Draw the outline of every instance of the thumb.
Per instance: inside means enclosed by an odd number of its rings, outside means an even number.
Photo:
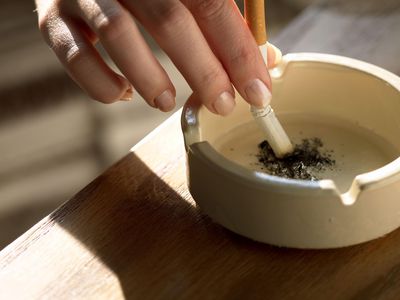
[[[267,49],[268,65],[268,69],[273,68],[278,64],[279,64],[282,58],[282,53],[280,49],[279,49],[274,45],[268,42]]]

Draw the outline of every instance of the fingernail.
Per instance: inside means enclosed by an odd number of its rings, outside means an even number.
[[[154,99],[154,102],[157,108],[162,111],[165,112],[167,112],[171,110],[175,107],[175,98],[171,91],[169,90],[165,90],[164,92]]]
[[[227,92],[223,92],[217,99],[213,104],[213,106],[217,113],[223,116],[230,114],[233,110],[235,106],[235,102],[233,97],[231,93]]]
[[[269,43],[268,43],[273,49],[275,54],[275,58],[274,65],[278,64],[281,60],[282,58],[282,54],[281,50],[274,45]]]
[[[250,82],[245,90],[246,95],[247,99],[246,100],[251,104],[257,107],[264,107],[268,105],[271,101],[272,96],[266,85],[260,80],[259,79],[255,79]]]
[[[124,101],[128,101],[132,100],[133,96],[133,88],[131,87],[129,87],[126,91],[124,95],[122,96],[120,100]]]

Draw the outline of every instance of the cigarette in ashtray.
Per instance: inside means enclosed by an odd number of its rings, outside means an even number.
[[[266,139],[277,157],[280,158],[285,156],[293,152],[294,148],[289,138],[275,114],[270,104],[265,107],[259,108],[252,106],[250,110],[253,116],[266,136]],[[245,0],[245,18],[252,33],[259,47],[266,64],[268,60],[267,49],[267,38],[264,5],[264,0]]]
[[[264,133],[266,139],[274,152],[276,157],[281,158],[293,152],[294,148],[289,138],[276,116],[271,106],[269,105],[263,108],[257,108],[251,105],[251,112],[253,116]]]

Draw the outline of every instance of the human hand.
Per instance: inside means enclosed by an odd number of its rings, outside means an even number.
[[[194,96],[212,112],[222,115],[228,115],[235,107],[233,85],[248,103],[259,107],[269,101],[271,84],[269,75],[255,41],[233,0],[36,0],[40,29],[48,43],[71,77],[93,98],[105,103],[110,103],[120,99],[129,100],[133,94],[132,85],[148,104],[163,111],[170,111],[175,105],[175,89],[166,72],[154,56],[136,26],[133,16],[144,26],[170,58],[184,77],[194,92]],[[117,74],[106,64],[93,45],[99,41],[124,76]],[[274,47],[268,46],[269,67],[273,66],[281,52]]]

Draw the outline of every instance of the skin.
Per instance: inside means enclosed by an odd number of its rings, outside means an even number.
[[[154,56],[138,29],[136,22],[140,22],[153,37],[173,62],[192,88],[193,94],[191,98],[201,102],[212,112],[222,115],[228,115],[234,108],[234,87],[246,101],[261,108],[269,100],[271,83],[268,72],[256,43],[233,0],[36,0],[38,15],[39,27],[45,39],[69,74],[90,97],[104,103],[111,103],[121,99],[127,100],[132,97],[134,88],[148,104],[163,111],[169,111],[174,108],[176,91],[168,75]],[[105,62],[94,47],[98,41],[102,44],[123,75],[116,74]],[[273,67],[278,49],[268,46],[269,67]]]

